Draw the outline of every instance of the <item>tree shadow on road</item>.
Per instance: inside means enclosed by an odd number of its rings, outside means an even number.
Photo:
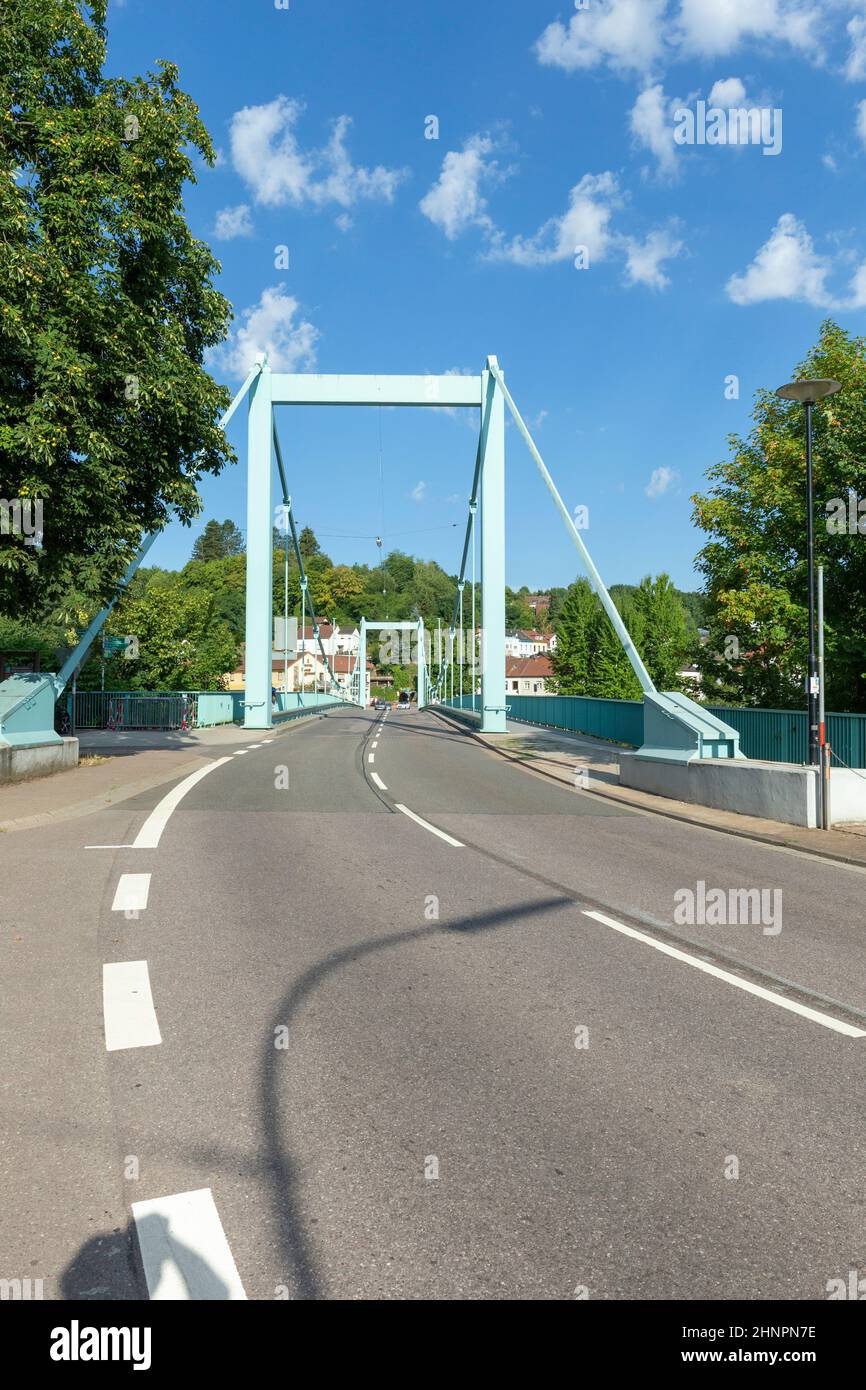
[[[436,923],[356,943],[332,953],[306,970],[283,996],[274,1013],[263,1053],[259,1094],[260,1120],[264,1142],[263,1165],[271,1191],[271,1204],[287,1273],[291,1271],[296,1291],[294,1297],[304,1300],[316,1300],[328,1297],[312,1245],[306,1231],[298,1189],[297,1162],[283,1145],[280,1129],[279,1065],[281,1055],[272,1043],[276,1030],[289,1026],[305,1001],[334,973],[376,953],[391,950],[440,934],[471,934],[521,925],[526,919],[573,906],[573,898],[559,895],[539,901],[528,902],[460,918],[447,923]]]

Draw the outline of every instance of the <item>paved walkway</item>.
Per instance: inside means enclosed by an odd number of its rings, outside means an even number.
[[[0,832],[18,831],[94,812],[197,770],[203,764],[243,746],[251,746],[269,736],[268,731],[247,731],[233,724],[187,731],[131,731],[83,730],[79,733],[80,764],[77,768],[0,787]]]

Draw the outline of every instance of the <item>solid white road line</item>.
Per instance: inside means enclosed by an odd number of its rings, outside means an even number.
[[[853,1038],[866,1037],[866,1030],[860,1029],[774,992],[697,958],[596,911],[584,911],[583,914],[623,934],[650,946],[666,955],[690,965],[701,971],[782,1008],[800,1015],[829,1029]]]
[[[132,847],[139,849],[150,849],[158,847],[160,838],[171,815],[179,803],[192,787],[218,767],[230,761],[230,757],[226,756],[216,760],[188,776],[169,792],[157,805],[147,819],[136,837]]]
[[[112,911],[142,910],[146,909],[151,878],[151,873],[134,874],[126,873],[120,876],[112,906]]]
[[[377,773],[373,772],[371,775],[372,779],[381,790],[387,791],[387,787]]]
[[[184,1300],[240,1301],[247,1299],[210,1188],[132,1203],[132,1209],[150,1300]]]
[[[103,1006],[106,1047],[109,1051],[157,1045],[162,1041],[153,1003],[147,961],[134,961],[103,964]]]
[[[131,843],[126,844],[118,844],[106,845],[102,844],[98,845],[86,845],[85,850],[104,850],[109,849],[114,850],[124,848],[132,848],[135,846]]]
[[[451,845],[455,847],[465,847],[463,843],[434,826],[419,816],[403,804],[395,803],[397,809],[421,826]]]

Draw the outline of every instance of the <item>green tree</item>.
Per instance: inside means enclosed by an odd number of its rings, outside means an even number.
[[[589,680],[586,693],[595,697],[613,699],[641,699],[643,692],[619,638],[601,604],[596,599],[596,612],[590,634],[591,651]],[[644,635],[642,615],[631,600],[627,598],[618,602],[617,607],[638,651],[642,651]]]
[[[202,533],[196,540],[193,547],[192,561],[212,561],[241,555],[244,551],[243,535],[234,522],[229,520],[220,523],[213,519],[208,521]]]
[[[639,649],[643,661],[654,683],[662,691],[679,691],[684,684],[679,673],[695,648],[689,639],[686,612],[667,574],[662,573],[654,579],[649,575],[644,578],[636,590],[631,601],[631,611],[637,614],[644,638]]]
[[[706,690],[738,703],[795,707],[801,705],[807,661],[807,563],[806,550],[804,412],[798,404],[781,402],[771,390],[757,394],[751,435],[730,437],[732,456],[709,470],[710,488],[694,497],[694,519],[710,537],[696,559],[707,586],[709,640],[700,658]],[[826,567],[827,707],[853,711],[866,709],[866,542],[862,533],[827,528],[852,489],[856,501],[866,495],[866,342],[829,321],[822,325],[818,341],[795,371],[797,377],[835,378],[843,388],[814,409],[815,534],[817,557]]]
[[[0,610],[34,615],[62,602],[71,590],[86,595],[88,609],[110,594],[145,532],[162,527],[172,515],[188,523],[201,509],[196,485],[203,474],[216,474],[233,455],[217,422],[230,397],[203,369],[204,352],[225,336],[231,308],[211,283],[219,264],[186,225],[181,194],[187,180],[194,180],[193,154],[213,163],[213,147],[193,101],[179,88],[176,67],[161,63],[156,73],[132,79],[104,76],[106,0],[4,0],[0,37],[0,220],[4,232],[0,271],[0,466],[4,495],[43,498],[43,545],[31,548],[11,536],[0,543]]]
[[[598,607],[596,598],[587,579],[579,578],[567,590],[557,618],[557,644],[550,656],[559,694],[586,695],[590,681],[591,644]]]

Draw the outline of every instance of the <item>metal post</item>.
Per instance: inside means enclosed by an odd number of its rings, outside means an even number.
[[[819,824],[823,830],[829,830],[829,791],[828,782],[829,770],[826,755],[825,690],[824,600],[824,568],[822,564],[818,569],[818,590],[817,594],[818,612],[818,625],[819,727],[819,749],[820,759],[819,788]]]
[[[506,732],[505,660],[505,397],[492,369],[499,373],[497,358],[491,356],[482,375],[481,475],[482,485],[481,535],[482,631],[482,671],[481,732]]]
[[[306,681],[305,677],[306,667],[306,640],[305,636],[306,586],[305,580],[302,577],[301,584],[301,623],[302,645],[301,676],[301,695],[299,704],[303,705],[303,698],[305,693]]]
[[[470,508],[472,523],[472,654],[472,667],[471,671],[472,687],[472,708],[474,712],[477,706],[476,689],[477,682],[476,667],[476,553],[475,518],[477,503],[471,503]]]
[[[288,601],[289,544],[289,527],[287,514],[284,508],[285,542],[284,605],[284,691],[285,709],[288,710]]]
[[[366,619],[362,618],[360,627],[359,640],[358,666],[359,670],[359,685],[358,702],[361,709],[366,709],[366,668],[367,662]]]
[[[244,728],[272,728],[273,547],[272,466],[272,411],[270,370],[266,362],[250,390],[248,426],[247,545],[245,678],[245,709]]]
[[[463,613],[463,593],[464,585],[461,581],[459,588],[459,607],[460,641],[459,658],[460,668],[459,689],[461,708],[464,690],[464,636]]]
[[[812,460],[812,417],[813,403],[808,400],[805,404],[806,418],[807,521],[808,600],[809,649],[808,658],[808,710],[809,732],[809,763],[813,766],[819,765],[818,690],[818,678],[816,653],[814,531],[813,465]]]

